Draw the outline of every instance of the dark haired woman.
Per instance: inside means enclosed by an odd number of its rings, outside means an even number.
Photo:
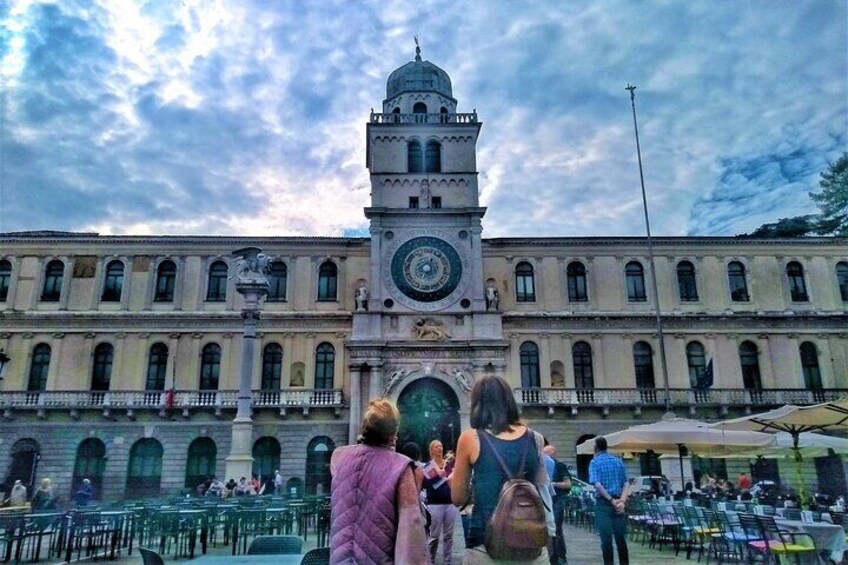
[[[330,468],[332,476],[331,503],[330,562],[349,564],[424,564],[429,562],[425,524],[419,498],[422,476],[411,459],[394,451],[397,440],[399,412],[391,402],[378,398],[369,404],[363,419],[359,444],[336,449],[331,458]]]
[[[525,459],[523,478],[535,484],[547,508],[552,509],[549,480],[542,458],[543,439],[541,435],[531,430],[520,422],[519,412],[509,385],[502,379],[496,376],[488,375],[478,380],[473,387],[470,397],[470,429],[463,432],[458,441],[455,465],[451,482],[453,504],[460,506],[467,502],[472,472],[474,477],[473,507],[466,544],[467,548],[463,563],[467,565],[495,563],[485,550],[485,529],[498,503],[501,487],[510,478],[505,476],[498,461],[498,454],[513,474],[520,468],[523,455]],[[547,564],[549,560],[546,549],[542,549],[540,555],[522,563]],[[552,513],[546,511],[547,532],[552,536],[555,531]]]

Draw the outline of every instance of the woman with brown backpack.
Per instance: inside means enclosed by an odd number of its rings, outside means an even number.
[[[543,437],[520,422],[518,409],[509,386],[502,378],[490,375],[477,380],[471,392],[470,423],[472,428],[463,432],[458,441],[455,466],[451,480],[452,499],[455,505],[462,506],[467,502],[472,473],[474,478],[473,507],[466,544],[464,563],[468,565],[491,563],[520,563],[545,564],[549,562],[546,546],[554,531],[550,485],[542,458]]]

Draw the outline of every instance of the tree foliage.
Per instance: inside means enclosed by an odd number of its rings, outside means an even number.
[[[848,151],[844,153],[835,163],[830,163],[827,170],[821,173],[821,179],[819,183],[820,191],[808,193],[812,200],[818,205],[820,213],[779,219],[777,222],[764,224],[749,234],[741,234],[742,237],[785,238],[820,235],[848,236]]]
[[[842,156],[834,163],[830,164],[828,170],[822,172],[819,184],[821,191],[810,193],[810,197],[820,208],[821,214],[816,231],[824,235],[831,235],[848,236],[848,152],[844,152]]]

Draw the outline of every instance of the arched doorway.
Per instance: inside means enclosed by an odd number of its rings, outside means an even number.
[[[257,475],[263,484],[269,479],[274,479],[276,471],[280,469],[280,461],[281,447],[279,442],[276,438],[269,436],[263,436],[254,443],[252,454],[254,459],[253,463],[252,472]]]
[[[423,378],[413,382],[401,391],[398,401],[398,406],[401,413],[401,419],[398,437],[398,448],[409,442],[415,442],[420,448],[423,460],[429,460],[428,448],[430,441],[437,439],[441,441],[445,450],[455,450],[460,428],[459,402],[455,392],[449,385],[435,378]]]
[[[325,436],[320,436],[312,439],[307,448],[306,471],[305,475],[306,481],[306,492],[309,494],[328,494],[330,490],[331,475],[330,474],[330,459],[335,448],[334,442],[329,438]]]
[[[35,483],[36,471],[40,455],[40,450],[39,445],[34,439],[26,438],[16,441],[11,448],[11,462],[4,482],[5,488],[2,488],[7,497],[16,480],[20,480],[27,489],[28,496],[33,495],[33,487]]]
[[[100,500],[102,485],[102,480],[106,462],[106,447],[102,440],[95,438],[87,438],[80,443],[77,450],[71,487],[71,496],[73,496],[80,488],[84,479],[89,479],[93,488],[93,493],[96,500]]]
[[[159,496],[161,486],[162,464],[164,451],[160,442],[152,438],[144,438],[135,442],[130,450],[126,488],[126,498],[150,498]]]
[[[577,478],[583,481],[588,481],[589,474],[588,469],[593,455],[585,455],[579,454],[576,456]],[[596,436],[592,434],[587,434],[579,437],[575,445],[575,447],[588,440],[592,439]]]

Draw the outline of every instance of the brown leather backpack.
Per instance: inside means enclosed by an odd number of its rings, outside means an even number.
[[[535,484],[523,478],[526,460],[529,448],[534,441],[533,433],[529,432],[525,435],[525,443],[518,472],[513,475],[485,431],[477,434],[484,438],[508,479],[502,486],[494,513],[486,526],[485,545],[488,555],[494,559],[513,560],[529,560],[537,558],[548,544],[549,536],[546,523],[545,506]]]

